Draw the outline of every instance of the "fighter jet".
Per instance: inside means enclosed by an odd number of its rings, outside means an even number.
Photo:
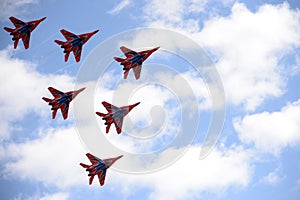
[[[34,21],[24,22],[12,16],[9,18],[14,25],[15,27],[15,29],[6,27],[3,28],[13,36],[12,40],[14,41],[14,49],[16,49],[20,38],[22,39],[25,49],[27,49],[29,48],[30,36],[31,32],[39,25],[39,23],[46,19],[46,17]]]
[[[98,175],[98,178],[101,186],[103,186],[105,181],[106,173],[107,169],[112,165],[119,159],[122,157],[123,157],[123,155],[113,158],[104,159],[102,160],[93,155],[89,153],[86,154],[86,155],[92,164],[93,165],[88,165],[81,163],[80,164],[84,169],[85,167],[87,172],[88,171],[89,172],[88,176],[90,176],[89,183],[89,185],[91,185],[93,181],[95,175]]]
[[[45,101],[50,103],[48,104],[53,107],[51,108],[52,112],[52,118],[53,120],[56,116],[57,110],[60,109],[62,113],[64,121],[68,116],[69,105],[72,100],[81,92],[86,88],[82,88],[78,90],[74,91],[70,91],[65,93],[58,90],[52,87],[49,87],[48,89],[52,94],[54,97],[54,99],[50,99],[45,97],[41,98]]]
[[[120,134],[122,131],[123,118],[136,106],[141,103],[139,102],[132,105],[120,107],[115,106],[104,101],[102,103],[108,112],[107,114],[102,113],[100,112],[96,112],[96,114],[103,118],[101,119],[104,120],[105,120],[106,129],[106,133],[108,133],[110,128],[111,124],[114,123],[116,128],[117,133]]]
[[[91,37],[99,31],[100,30],[98,30],[88,33],[77,35],[66,30],[63,29],[59,31],[63,34],[67,41],[65,42],[59,40],[55,40],[55,42],[59,45],[61,45],[61,48],[64,48],[65,58],[65,62],[67,62],[69,57],[70,52],[73,52],[74,55],[77,63],[78,61],[79,63],[81,55],[82,47]]]
[[[115,57],[113,58],[122,65],[125,67],[123,67],[124,73],[124,79],[126,79],[128,75],[130,69],[133,69],[134,74],[137,81],[140,77],[141,70],[142,66],[142,63],[155,51],[159,49],[159,47],[157,47],[153,49],[137,52],[134,51],[124,46],[119,47],[126,57],[127,58],[123,58]]]

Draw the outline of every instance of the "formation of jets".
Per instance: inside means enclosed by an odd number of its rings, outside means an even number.
[[[137,81],[140,77],[142,64],[151,54],[159,49],[159,47],[138,52],[121,45],[120,49],[124,54],[126,58],[113,57],[113,58],[123,66],[124,74],[124,79],[126,79],[131,68]],[[53,41],[64,49],[63,53],[65,53],[64,61],[67,62],[71,52],[73,52],[76,62],[80,62],[82,49],[83,45],[95,34],[100,30],[97,30],[87,33],[77,35],[66,30],[63,29],[59,31],[62,33],[66,40],[65,42],[58,40]],[[122,132],[122,127],[125,116],[135,107],[141,103],[139,102],[126,106],[118,107],[107,102],[103,101],[102,104],[106,109],[108,113],[106,114],[99,112],[95,113],[105,121],[106,129],[106,133],[108,133],[112,124],[114,124],[118,135]],[[12,39],[14,42],[14,49],[16,49],[18,45],[19,39],[22,39],[25,49],[29,48],[31,32],[43,21],[47,18],[45,17],[37,20],[25,22],[12,16],[8,19],[14,24],[15,28],[4,27],[4,29],[12,35]],[[41,98],[51,106],[52,114],[52,119],[55,119],[57,111],[59,108],[65,121],[68,117],[69,103],[86,88],[82,88],[74,91],[64,92],[61,91],[50,86],[48,89],[55,98],[51,99],[46,97]],[[92,165],[79,164],[89,172],[88,176],[90,176],[89,183],[91,185],[95,175],[97,175],[101,186],[104,185],[107,169],[112,166],[115,162],[123,156],[123,155],[113,158],[103,159],[103,160],[89,153],[86,154]]]

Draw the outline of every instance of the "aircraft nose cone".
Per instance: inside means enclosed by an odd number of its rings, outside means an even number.
[[[39,20],[40,22],[45,20],[47,18],[45,17],[44,17]]]
[[[161,47],[157,47],[152,50],[155,51],[159,49]]]
[[[85,86],[84,88],[82,88],[78,90],[74,91],[75,95],[77,95],[84,90],[85,90]]]
[[[134,104],[129,106],[129,111],[130,111],[135,107],[141,103],[139,102]]]
[[[117,160],[123,157],[123,155],[121,155],[117,157],[116,160]]]
[[[133,104],[132,107],[133,108],[140,104],[140,102]]]
[[[136,106],[140,104],[140,102],[135,103],[137,104],[133,104]]]
[[[86,87],[79,89],[78,92],[79,93],[86,89]]]
[[[95,34],[100,31],[98,30],[94,30],[96,31],[92,32],[92,34]]]

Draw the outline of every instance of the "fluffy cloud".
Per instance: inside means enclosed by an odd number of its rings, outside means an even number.
[[[250,115],[246,115],[243,119],[235,119],[233,122],[235,130],[237,131],[242,142],[249,144],[254,143],[255,147],[260,150],[271,153],[277,154],[285,147],[294,145],[299,144],[300,140],[300,126],[299,122],[300,116],[300,100],[289,104],[282,108],[281,111],[275,112],[264,112]]]
[[[198,159],[200,147],[194,146],[187,151],[185,155],[172,165],[160,171],[151,174],[133,175],[110,173],[111,179],[108,185],[120,185],[124,193],[127,193],[134,190],[131,188],[150,188],[150,194],[146,199],[190,199],[198,197],[199,198],[203,192],[210,192],[220,194],[230,187],[245,187],[250,183],[252,172],[251,161],[252,153],[239,147],[234,147],[227,149],[216,149],[207,157],[203,160]],[[158,162],[163,160],[171,154],[176,153],[177,149],[173,149],[159,156]]]
[[[209,94],[209,88],[207,88],[204,81],[202,77],[199,76],[191,71],[187,71],[187,72],[175,75],[175,76],[171,74],[165,73],[158,73],[158,78],[160,82],[167,86],[175,91],[177,96],[180,96],[183,100],[184,105],[182,105],[182,106],[192,110],[196,109],[194,107],[190,107],[190,105],[192,105],[190,101],[192,101],[191,97],[195,97],[197,100],[199,106],[199,110],[207,110],[211,108],[212,107]],[[189,86],[190,90],[187,88]]]
[[[200,147],[196,146],[191,146],[183,156],[172,165],[154,173],[140,175],[128,174],[116,172],[111,168],[107,174],[106,183],[104,189],[107,188],[112,192],[117,188],[121,188],[121,192],[127,195],[134,192],[137,189],[142,189],[146,188],[151,191],[147,199],[186,199],[201,196],[203,192],[222,193],[231,187],[246,187],[251,180],[252,174],[252,152],[246,150],[240,147],[222,148],[215,149],[209,156],[202,160],[198,160]],[[81,162],[88,162],[77,136],[73,128],[66,128],[68,129],[48,130],[41,138],[27,142],[23,144],[10,144],[6,149],[5,155],[8,162],[3,167],[2,176],[12,179],[29,180],[41,182],[47,186],[55,186],[67,191],[69,187],[87,185],[87,179],[85,171],[78,164]],[[172,154],[177,154],[180,149],[171,149],[158,156],[156,162],[162,162]],[[52,195],[44,195],[45,199],[59,197],[63,199],[68,197],[68,193],[59,193]],[[93,186],[99,187],[96,180]],[[142,165],[143,161],[134,164]],[[172,187],[169,186],[172,182]]]
[[[73,128],[59,129],[57,128],[56,130],[50,129],[40,134],[44,136],[37,139],[29,141],[28,142],[19,144],[15,143],[9,144],[5,150],[5,160],[8,160],[4,165],[2,173],[5,177],[16,178],[23,180],[28,180],[39,181],[47,185],[54,185],[60,188],[63,188],[86,183],[85,174],[79,163],[85,160],[85,152],[80,142],[76,132]]]
[[[280,59],[285,55],[293,51],[295,47],[299,47],[300,41],[299,28],[300,30],[300,12],[291,10],[287,4],[282,4],[277,6],[267,5],[262,6],[254,13],[247,9],[244,4],[237,3],[233,6],[230,17],[217,17],[206,22],[203,29],[200,33],[194,35],[197,40],[214,54],[218,58],[217,67],[221,75],[224,84],[227,100],[235,105],[243,104],[247,110],[253,110],[263,102],[267,97],[278,97],[283,93],[284,79],[281,72]]]
[[[53,86],[63,91],[73,89],[73,78],[66,75],[52,75],[54,74],[44,75],[38,72],[36,68],[37,64],[15,58],[14,59],[11,50],[2,50],[0,53],[0,63],[4,66],[0,75],[0,88],[1,92],[0,99],[0,111],[2,114],[0,125],[0,134],[2,138],[8,138],[9,134],[12,129],[11,123],[21,119],[28,113],[33,111],[42,116],[48,115],[51,116],[49,107],[40,99],[44,96],[51,96],[46,87]]]
[[[25,5],[37,3],[38,0],[2,0],[0,6],[1,14],[0,12],[0,17],[1,19],[5,18],[5,19],[14,14],[16,14],[16,12],[21,13],[19,12],[24,12],[24,9],[21,9],[19,8],[22,7],[24,8]]]
[[[100,84],[94,88],[96,84],[93,82],[81,85],[87,86],[85,93],[82,97],[77,99],[74,103],[76,119],[80,127],[84,127],[80,132],[82,132],[88,143],[95,147],[100,145],[94,138],[99,138],[99,134],[104,133],[105,129],[104,122],[94,113],[97,111],[105,113],[107,112],[100,102],[104,101],[111,102],[113,105],[120,106],[141,102],[137,107],[124,118],[122,139],[117,135],[113,124],[109,132],[111,133],[104,137],[109,140],[115,146],[128,152],[141,153],[161,149],[161,147],[166,146],[171,143],[177,136],[185,131],[189,131],[191,134],[197,130],[198,114],[197,105],[201,109],[207,109],[211,106],[207,89],[201,78],[190,72],[175,75],[155,71],[152,73],[146,73],[146,66],[144,76],[145,74],[144,82],[118,80],[112,85],[105,81],[101,81],[104,85]],[[86,133],[95,135],[87,138]],[[152,80],[148,81],[147,76],[151,76]],[[104,73],[104,80],[108,76]],[[107,72],[111,76],[115,75]],[[195,97],[194,101],[191,97]]]
[[[40,198],[40,200],[65,200],[69,199],[69,194],[65,193],[56,193],[54,194],[46,195]]]
[[[131,3],[130,0],[120,0],[122,1],[111,10],[107,12],[110,14],[117,14],[123,10],[125,8]]]
[[[233,0],[180,0],[166,0],[163,4],[158,0],[154,0],[147,3],[143,9],[143,14],[142,18],[146,21],[147,25],[153,27],[158,27],[175,29],[182,32],[187,33],[194,33],[199,31],[201,22],[197,18],[202,19],[204,14],[209,16],[218,13],[217,9],[212,10],[210,6],[208,9],[208,4],[217,4],[220,6],[228,7],[226,6],[231,5]]]
[[[259,183],[271,185],[275,185],[279,183],[285,178],[282,176],[280,176],[280,168],[276,168],[275,170],[269,173],[265,176],[260,179],[259,182]]]
[[[44,194],[42,195],[38,194],[28,197],[24,195],[20,194],[14,198],[12,199],[15,200],[23,200],[21,199],[30,200],[38,200],[36,199],[43,200],[65,200],[69,199],[69,195],[68,193],[58,192],[59,193],[48,194]]]
[[[168,9],[161,5],[161,1],[153,1],[144,7],[145,21],[147,25],[154,27],[170,28],[188,35],[194,39],[214,56],[217,61],[216,65],[222,79],[225,89],[227,101],[234,105],[242,105],[248,110],[254,110],[267,98],[280,96],[284,92],[285,78],[284,67],[294,67],[289,65],[285,66],[281,66],[280,61],[285,55],[289,56],[300,46],[300,36],[298,31],[300,28],[300,12],[290,9],[288,4],[284,3],[276,6],[272,5],[266,5],[262,6],[255,12],[250,11],[243,3],[235,3],[231,10],[231,14],[225,17],[216,15],[205,22],[201,31],[199,26],[200,22],[193,17],[195,13],[201,13],[208,3],[205,1],[179,1],[166,1],[165,4]],[[231,5],[233,1],[221,1],[223,5]]]

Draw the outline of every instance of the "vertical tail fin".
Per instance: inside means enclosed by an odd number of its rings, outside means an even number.
[[[55,119],[57,111],[57,109],[54,109],[52,113],[52,119]]]
[[[14,49],[16,49],[18,45],[19,39],[15,39],[14,42]]]
[[[70,54],[70,52],[66,52],[65,57],[65,62],[67,62]]]
[[[108,133],[110,129],[111,124],[107,124],[106,129],[106,133]]]
[[[95,175],[91,175],[89,181],[89,185],[91,185],[93,181]]]
[[[129,70],[126,69],[124,72],[124,79],[127,79],[128,73],[129,75]]]

